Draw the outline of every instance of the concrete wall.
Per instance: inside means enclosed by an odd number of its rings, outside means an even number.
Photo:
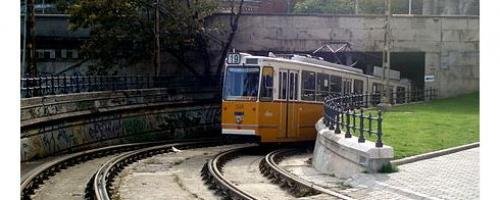
[[[392,24],[393,52],[425,52],[425,75],[435,75],[435,82],[427,83],[426,87],[438,87],[441,98],[479,90],[479,16],[394,16]],[[233,47],[240,51],[312,51],[329,41],[340,40],[348,41],[353,44],[352,51],[365,52],[381,52],[384,44],[384,16],[378,15],[360,15],[356,16],[348,15],[279,15],[251,14],[253,15],[241,15],[238,32],[233,40]],[[73,32],[67,31],[67,15],[39,15],[37,19],[37,35],[41,37],[70,38],[68,39],[79,40],[88,37],[88,30],[80,30]],[[227,39],[229,15],[219,14],[208,20],[208,26],[217,27],[219,31],[211,34],[223,41]],[[211,45],[215,48],[219,48],[219,45]],[[163,63],[171,63],[170,60]]]
[[[391,51],[398,52],[425,52],[425,75],[435,75],[435,81],[431,83],[426,83],[426,87],[437,87],[441,97],[452,96],[479,90],[479,16],[395,16],[391,25],[392,29],[393,46]],[[311,52],[325,43],[332,41],[349,41],[353,46],[353,51],[372,52],[382,51],[384,44],[384,16],[374,15],[361,16],[339,15],[333,16],[319,15],[244,15],[240,17],[239,29],[233,42],[233,47],[240,51],[292,51]],[[228,20],[228,15],[218,15],[213,18],[211,23],[220,23]]]
[[[141,91],[97,92],[35,98],[22,100],[21,143],[21,160],[25,161],[58,154],[115,144],[144,141],[212,137],[217,136],[220,131],[220,103],[211,99],[217,94],[212,90],[204,92],[199,90],[190,94],[172,94],[163,89],[152,89],[154,90]]]

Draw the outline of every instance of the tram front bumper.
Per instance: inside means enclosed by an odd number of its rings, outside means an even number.
[[[233,135],[256,135],[256,131],[252,129],[231,129],[223,128],[222,130],[222,134]]]

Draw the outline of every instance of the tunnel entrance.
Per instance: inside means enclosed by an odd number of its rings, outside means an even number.
[[[410,80],[413,87],[420,89],[424,89],[425,57],[425,52],[391,52],[391,69],[400,71],[401,78],[406,78]],[[355,63],[354,67],[361,69],[367,74],[372,74],[374,66],[382,67],[382,52],[358,52],[352,51],[348,52],[337,53],[337,58],[329,52],[318,52],[313,55],[315,56],[319,56],[330,62],[338,62],[339,58],[343,62],[347,61],[350,54],[352,63]],[[248,52],[254,55],[267,56],[269,51],[257,51],[255,52]],[[283,52],[273,51],[273,53],[282,53],[311,54],[311,52]]]

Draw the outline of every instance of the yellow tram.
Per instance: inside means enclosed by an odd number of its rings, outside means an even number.
[[[270,52],[270,56],[254,56],[247,54],[228,54],[225,69],[224,78],[222,108],[222,135],[242,135],[256,137],[262,143],[310,141],[316,138],[315,122],[323,116],[323,99],[330,94],[349,94],[354,93],[358,94],[382,91],[382,81],[379,77],[363,74],[362,70],[348,66],[331,63],[315,57],[290,54],[275,55]],[[407,91],[411,88],[407,80],[390,80],[390,85],[393,90]]]

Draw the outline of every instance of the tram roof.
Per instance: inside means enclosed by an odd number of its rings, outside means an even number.
[[[347,69],[352,67],[344,65],[342,65],[334,63],[329,63],[329,66],[313,63],[303,61],[295,60],[279,57],[256,56],[251,55],[249,56],[245,56],[245,60],[249,58],[254,58],[272,61],[281,62],[293,63],[298,64],[310,66],[310,67],[314,67],[329,70],[334,70],[342,72],[350,73],[368,76],[372,75],[364,74],[361,69],[357,69],[355,68],[351,69]],[[323,61],[326,62],[328,61]]]

